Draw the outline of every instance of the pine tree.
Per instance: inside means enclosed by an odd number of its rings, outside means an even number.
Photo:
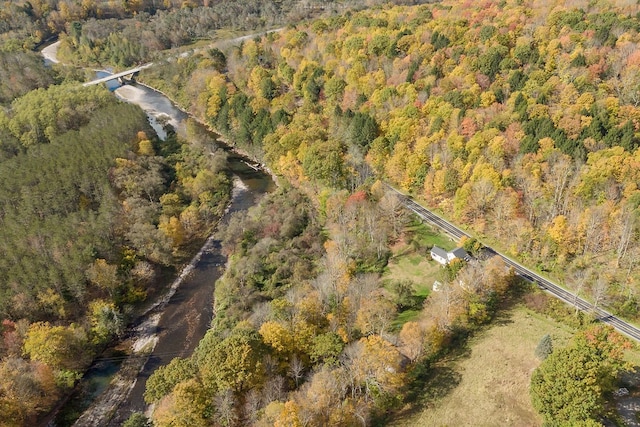
[[[545,360],[553,351],[553,345],[551,336],[549,334],[545,334],[541,339],[538,344],[535,350],[535,355],[541,360]]]

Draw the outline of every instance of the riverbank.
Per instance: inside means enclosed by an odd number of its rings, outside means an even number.
[[[166,139],[166,133],[164,129],[164,124],[170,124],[180,136],[183,136],[185,128],[183,120],[190,117],[189,113],[183,110],[161,92],[141,83],[135,84],[143,86],[149,90],[161,95],[165,98],[166,105],[157,105],[162,101],[157,98],[149,101],[148,94],[142,89],[132,85],[123,85],[114,90],[114,94],[121,100],[138,105],[146,112],[150,123],[158,135],[159,139]],[[168,113],[173,108],[183,113],[181,117]]]
[[[268,174],[277,186],[279,185],[278,180],[278,176],[265,164],[259,161],[249,153],[239,148],[232,142],[222,136],[219,132],[208,123],[202,119],[193,115],[183,108],[166,93],[143,82],[136,81],[136,85],[143,86],[152,91],[161,95],[171,102],[172,106],[180,111],[188,117],[194,120],[204,127],[210,132],[216,134],[216,140],[224,145],[225,148],[244,159],[247,164],[255,170],[257,168]],[[135,103],[139,105],[149,113],[150,111],[145,108],[141,90],[135,86],[131,85],[124,85],[115,90],[117,96],[125,101]],[[174,120],[169,122],[176,130],[179,133],[184,130],[182,125]],[[154,116],[155,124],[162,120],[163,113],[159,113]],[[152,124],[157,133],[158,130],[152,121]]]
[[[51,44],[45,47],[41,50],[41,53],[44,58],[52,63],[59,63],[59,61],[57,57],[57,52],[61,42],[57,40],[57,42]]]
[[[211,286],[187,286],[192,289],[181,289],[187,278],[193,283],[197,278],[192,276],[200,265],[205,255],[215,258],[212,263],[217,271],[217,276],[221,275],[224,264],[222,255],[216,254],[217,240],[212,235],[187,265],[183,268],[166,293],[144,313],[140,317],[145,319],[130,332],[128,341],[122,345],[128,348],[128,355],[107,388],[77,420],[74,426],[119,426],[132,412],[142,412],[148,410],[140,405],[140,400],[144,391],[146,379],[155,368],[164,364],[162,359],[169,360],[175,357],[186,357],[195,349],[200,338],[199,328],[194,323],[210,324],[213,314],[213,279],[217,280],[213,272],[201,269]],[[183,345],[178,349],[164,349],[156,352],[161,336],[168,333],[167,326],[160,324],[164,317],[176,317],[176,313],[171,313],[166,309],[180,289],[181,295],[182,306],[188,306],[180,312],[179,316],[186,320],[187,327],[174,328],[184,335]],[[233,201],[238,199],[248,189],[239,178],[234,178],[232,202],[216,226],[232,211]],[[137,387],[139,396],[134,399],[134,405],[121,406],[126,403]],[[197,302],[211,300],[205,307],[200,307],[195,314],[191,309]],[[153,369],[148,369],[150,361],[153,365]],[[173,309],[180,309],[177,304]],[[144,376],[140,382],[140,375]]]
[[[168,280],[166,285],[172,283],[158,294],[163,296],[141,308],[141,313],[136,315],[136,319],[126,334],[127,338],[114,345],[124,354],[124,359],[102,393],[85,401],[89,406],[75,422],[74,426],[120,426],[134,412],[145,412],[148,408],[143,398],[147,378],[159,367],[168,363],[174,357],[189,357],[210,326],[213,315],[213,294],[215,282],[223,274],[226,258],[221,254],[219,241],[211,235],[198,252],[172,281]],[[248,157],[225,145],[224,149],[235,154],[228,156],[228,167],[234,177],[231,201],[225,212],[212,228],[217,229],[233,212],[245,210],[256,204],[263,195],[273,190],[275,183],[266,173],[254,167]],[[168,123],[179,132],[184,129],[184,120],[192,116],[178,107],[165,95],[146,85],[125,85],[113,91],[121,100],[139,105],[146,112],[150,122],[162,140],[164,125]],[[52,63],[57,62],[57,45],[43,48],[43,56]],[[99,358],[90,368],[97,371],[102,362]],[[200,120],[194,118],[206,132],[209,128]],[[87,397],[80,385],[77,392],[83,397]],[[73,422],[74,418],[59,425],[66,426]],[[217,134],[211,134],[211,141],[217,140]],[[49,420],[57,415],[51,413]],[[56,423],[46,421],[51,426]]]

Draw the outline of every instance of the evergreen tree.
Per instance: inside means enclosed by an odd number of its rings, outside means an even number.
[[[535,354],[539,359],[544,360],[553,352],[553,345],[551,336],[549,334],[545,334],[541,339],[537,346],[535,350]]]

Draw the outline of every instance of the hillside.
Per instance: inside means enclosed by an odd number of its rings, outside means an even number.
[[[638,224],[640,154],[637,65],[638,6],[630,3],[477,2],[444,2],[430,5],[380,8],[302,23],[222,51],[214,49],[179,60],[144,77],[202,117],[242,149],[256,157],[310,197],[316,213],[309,216],[324,227],[327,242],[315,278],[290,281],[291,270],[283,277],[256,261],[256,254],[274,247],[268,229],[244,237],[227,279],[240,284],[245,299],[228,304],[228,292],[217,295],[219,317],[210,335],[243,342],[252,357],[263,358],[268,374],[230,385],[208,367],[207,355],[177,364],[155,378],[163,386],[149,397],[163,408],[154,420],[163,426],[182,416],[207,421],[206,413],[225,413],[229,422],[339,424],[378,421],[399,405],[407,390],[397,386],[409,378],[419,381],[420,373],[448,347],[493,318],[501,302],[511,299],[519,285],[496,260],[477,266],[454,266],[442,272],[447,291],[430,294],[421,312],[396,330],[389,328],[397,314],[406,310],[402,283],[390,288],[378,279],[389,257],[387,245],[410,237],[388,194],[370,178],[373,174],[394,183],[482,237],[597,303],[633,320],[637,317],[639,241]],[[213,394],[215,400],[199,409],[185,406],[186,401]],[[407,357],[411,363],[400,372],[397,357]],[[587,417],[597,417],[602,407],[593,407]],[[321,337],[326,353],[316,356]],[[218,348],[204,343],[206,355]],[[303,332],[315,338],[292,339]],[[369,364],[387,367],[388,375]]]
[[[370,169],[419,197],[451,219],[490,239],[523,261],[562,279],[568,286],[632,319],[637,313],[638,276],[634,274],[638,253],[639,159],[637,49],[639,24],[634,5],[526,3],[518,2],[445,2],[434,5],[374,10],[321,20],[243,43],[240,48],[227,52],[225,75],[217,72],[211,52],[177,63],[160,74],[165,82],[173,72],[182,75],[169,90],[240,146],[263,160],[293,183],[306,181],[335,188],[355,188]]]

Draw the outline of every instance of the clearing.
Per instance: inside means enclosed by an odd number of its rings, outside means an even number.
[[[447,250],[451,250],[456,247],[456,243],[447,236],[434,229],[430,226],[415,219],[408,228],[410,237],[408,242],[402,241],[392,249],[392,255],[387,266],[387,270],[382,277],[389,287],[392,282],[411,282],[413,286],[413,295],[423,301],[431,292],[434,282],[439,279],[442,266],[432,259],[429,252],[433,245],[437,245]],[[416,319],[421,309],[421,305],[409,308],[401,312],[393,323],[393,328],[399,331],[404,323]]]
[[[529,394],[530,375],[540,362],[533,353],[542,335],[551,334],[555,347],[563,346],[573,333],[573,329],[519,305],[510,311],[501,313],[488,329],[478,332],[464,346],[436,363],[431,369],[431,374],[417,407],[408,409],[389,425],[396,426],[494,426],[498,425],[541,426],[542,420],[532,407]]]

